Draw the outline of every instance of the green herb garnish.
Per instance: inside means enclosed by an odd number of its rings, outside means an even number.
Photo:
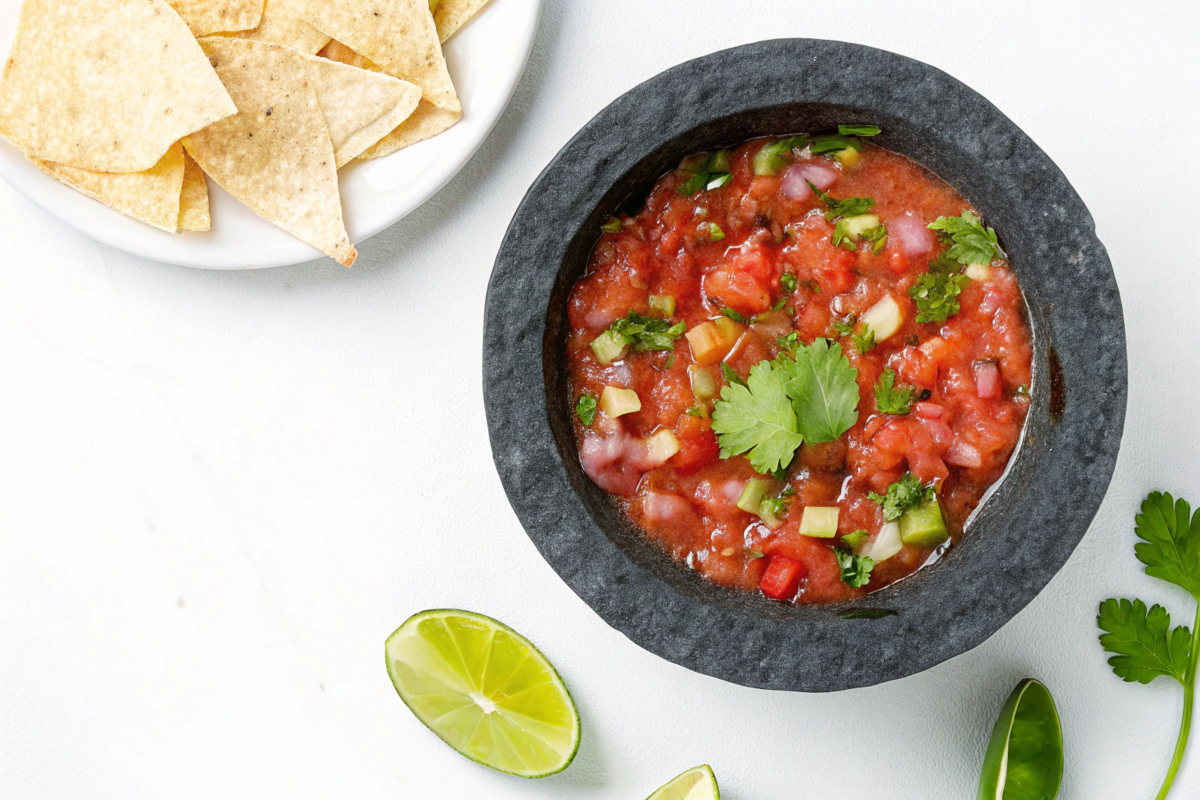
[[[751,560],[760,559],[765,557],[763,553],[759,551],[755,551],[751,550],[753,551],[749,551],[748,556]]]
[[[917,507],[927,499],[932,500],[935,495],[933,486],[923,486],[918,478],[910,473],[906,473],[900,481],[893,483],[889,486],[885,496],[870,491],[867,497],[883,507],[883,516],[885,521],[892,522],[898,520],[908,509]]]
[[[722,150],[715,153],[702,163],[697,163],[697,157],[688,157],[681,168],[684,174],[688,176],[687,180],[677,187],[677,192],[686,195],[691,195],[704,190],[711,191],[728,185],[733,178],[729,172],[730,156],[729,151]]]
[[[969,210],[964,210],[960,217],[940,217],[927,226],[938,232],[942,237],[949,240],[953,243],[946,253],[947,257],[965,266],[976,263],[988,264],[1004,255],[998,244],[996,233],[992,228],[983,226],[979,218]]]
[[[722,374],[729,385],[739,385],[745,387],[747,384],[728,363],[723,361],[720,365]]]
[[[723,388],[713,412],[713,429],[717,433],[723,459],[747,453],[752,466],[761,473],[772,473],[787,466],[804,439],[816,443],[834,440],[855,424],[858,418],[857,371],[850,366],[839,345],[820,338],[808,346],[784,336],[780,343],[787,350],[773,361],[763,361],[753,367],[746,385],[731,384]]]
[[[676,339],[686,332],[686,323],[682,321],[673,325],[670,321],[643,316],[631,310],[626,317],[619,318],[610,325],[609,330],[613,336],[623,340],[639,352],[673,350]]]
[[[594,419],[597,408],[597,401],[595,397],[590,395],[582,395],[579,400],[576,407],[576,412],[582,423],[586,426],[590,426]]]
[[[838,548],[831,548],[837,560],[840,570],[842,581],[852,588],[860,588],[868,583],[870,579],[870,575],[875,563],[870,557],[856,555],[849,551]]]
[[[753,156],[753,168],[756,175],[763,176],[775,176],[790,163],[790,155],[792,151],[802,149],[809,141],[809,137],[805,135],[800,135],[769,141]]]
[[[749,322],[749,318],[737,311],[729,307],[723,307],[721,310],[721,314],[731,319],[736,322],[743,324],[747,324]]]
[[[958,298],[963,288],[970,284],[970,279],[964,275],[946,269],[946,262],[942,260],[931,262],[929,271],[918,277],[916,282],[909,290],[909,294],[914,300],[918,308],[917,323],[941,322],[958,313],[961,307]]]
[[[1200,660],[1200,511],[1192,516],[1190,505],[1183,499],[1175,500],[1169,493],[1153,492],[1146,498],[1136,519],[1136,534],[1142,541],[1135,546],[1135,553],[1148,575],[1183,588],[1197,601],[1196,618],[1192,629],[1182,625],[1171,629],[1169,613],[1157,604],[1148,609],[1142,601],[1107,599],[1100,606],[1097,624],[1104,631],[1099,640],[1106,651],[1115,655],[1108,660],[1114,672],[1125,681],[1147,684],[1161,676],[1173,678],[1184,687],[1183,718],[1172,760],[1157,799],[1166,800],[1183,758],[1190,732],[1198,664]]]
[[[895,386],[896,372],[890,369],[885,369],[874,387],[874,393],[880,413],[898,415],[908,414],[912,409],[915,392],[915,388],[911,386]]]
[[[785,273],[781,276],[780,283],[784,290],[789,294],[794,293],[798,287],[798,280],[795,275],[789,273]]]
[[[621,221],[614,216],[609,218],[600,228],[602,232],[613,234],[620,232],[622,225]]]
[[[830,135],[819,136],[814,139],[811,146],[812,155],[826,154],[847,149],[852,149],[856,151],[861,151],[862,145],[858,139],[840,134],[828,134]]]
[[[827,207],[824,213],[827,220],[831,222],[840,217],[853,217],[865,215],[873,209],[875,202],[872,198],[854,197],[841,200],[837,200],[824,191],[815,186],[811,181],[805,180],[809,187]]]
[[[785,499],[780,497],[778,498],[767,498],[761,501],[760,508],[760,516],[770,516],[777,519],[783,516],[787,509],[790,503]]]

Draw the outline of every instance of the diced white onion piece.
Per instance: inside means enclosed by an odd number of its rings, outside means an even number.
[[[612,386],[606,386],[601,395],[599,403],[600,410],[607,416],[614,418],[630,413],[640,411],[641,407],[640,398],[634,390],[620,388]]]
[[[646,462],[652,466],[661,466],[680,450],[680,443],[671,429],[667,428],[661,428],[650,436],[643,440],[647,453]]]
[[[973,281],[983,282],[988,280],[991,276],[992,272],[990,265],[979,263],[967,265],[964,274]]]
[[[886,295],[858,318],[861,324],[873,331],[876,342],[881,342],[895,334],[902,324],[902,317],[900,308],[896,302],[890,295]]]
[[[883,525],[873,541],[863,554],[871,558],[874,562],[879,563],[888,559],[899,553],[903,546],[899,522],[890,522]]]

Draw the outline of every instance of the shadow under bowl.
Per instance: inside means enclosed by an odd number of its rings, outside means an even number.
[[[1126,347],[1120,298],[1110,263],[1084,204],[1058,168],[1019,128],[983,97],[937,68],[888,52],[841,42],[788,38],[726,50],[677,66],[632,89],[598,114],[564,147],[534,183],[517,211],[498,254],[485,305],[484,397],[495,464],[513,508],[539,551],[574,591],[610,624],[637,644],[688,669],[747,686],[814,692],[869,686],[917,673],[979,645],[1029,603],[1061,569],[1089,526],[1106,492],[1118,454],[1127,398]],[[1024,294],[1034,338],[1034,383],[1023,439],[1004,478],[970,519],[964,536],[937,563],[890,587],[846,604],[795,607],[711,584],[651,545],[582,470],[572,432],[565,347],[567,299],[599,236],[599,226],[617,209],[636,211],[652,183],[688,155],[760,136],[834,130],[839,123],[877,124],[884,132],[873,141],[928,168],[968,198],[999,233]]]

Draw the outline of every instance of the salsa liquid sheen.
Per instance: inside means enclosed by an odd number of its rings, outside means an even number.
[[[812,538],[798,533],[805,506],[837,506],[839,537],[861,529],[875,536],[884,524],[881,507],[867,493],[883,494],[907,473],[934,485],[951,544],[988,488],[1000,478],[1018,442],[1028,408],[1032,348],[1018,283],[1004,258],[970,270],[974,277],[959,295],[960,311],[941,323],[919,323],[909,289],[947,247],[927,224],[974,208],[949,185],[903,156],[865,144],[852,168],[802,150],[775,176],[755,175],[753,159],[765,140],[753,140],[731,151],[728,185],[689,195],[676,191],[692,174],[681,168],[658,180],[638,214],[621,218],[618,232],[604,232],[570,297],[568,352],[572,408],[584,396],[599,398],[607,386],[636,390],[642,409],[612,419],[598,410],[590,426],[574,420],[581,462],[589,477],[617,500],[647,539],[715,584],[756,591],[774,556],[800,565],[784,599],[801,604],[849,600],[898,581],[927,563],[936,550],[907,546],[874,566],[868,585],[855,589],[844,582],[833,550],[841,539]],[[781,526],[774,530],[736,505],[748,481],[759,476],[744,456],[722,459],[708,415],[713,401],[697,397],[692,388],[695,369],[705,370],[719,391],[727,383],[719,363],[697,366],[687,337],[675,339],[673,351],[634,352],[604,367],[589,345],[629,310],[645,316],[664,315],[650,305],[651,295],[674,297],[673,322],[684,322],[689,329],[720,317],[723,307],[751,319],[723,360],[740,376],[781,351],[776,341],[794,331],[805,344],[821,336],[839,342],[858,376],[858,422],[835,442],[802,445],[788,468],[787,484],[792,492]],[[853,251],[833,244],[834,226],[810,183],[836,198],[866,197],[888,232],[882,249],[864,240]],[[832,324],[861,314],[889,295],[902,311],[900,328],[864,354]],[[906,415],[881,414],[873,390],[884,369],[890,369],[921,398]],[[661,429],[671,429],[679,451],[659,464],[645,442]]]

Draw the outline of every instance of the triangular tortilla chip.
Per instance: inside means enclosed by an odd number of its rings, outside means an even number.
[[[253,30],[230,34],[237,37],[270,42],[289,46],[305,54],[315,54],[328,44],[331,38],[298,17],[297,0],[265,0],[261,23]]]
[[[344,64],[375,72],[383,72],[382,68],[376,64],[335,39],[331,39],[318,53],[318,56]]]
[[[436,107],[422,100],[412,115],[391,132],[374,145],[365,150],[358,158],[364,160],[382,157],[439,134],[456,124],[462,117],[461,111],[450,111]]]
[[[184,139],[185,147],[210,177],[259,215],[350,267],[357,255],[344,228],[334,153],[327,127],[301,55],[293,49],[275,44],[223,37],[208,37],[199,41],[236,104],[240,112]]]
[[[434,17],[440,41],[444,43],[467,21],[486,5],[489,0],[438,0],[434,13]]]
[[[184,152],[184,175],[180,203],[178,229],[183,232],[208,232],[211,228],[211,219],[207,184],[203,171],[190,155]]]
[[[234,104],[187,27],[164,0],[88,0],[65,5],[61,0],[24,0],[13,49],[0,81],[0,134],[27,155],[72,167],[105,172],[136,172],[152,169],[179,138],[236,112]]]
[[[389,133],[412,114],[420,99],[421,91],[417,86],[381,73],[372,72],[314,56],[302,56],[307,67],[323,113],[335,151],[336,165],[340,168]]]
[[[301,17],[317,28],[382,67],[388,74],[421,86],[424,99],[441,108],[457,111],[462,109],[445,64],[428,0],[300,0],[302,6]]]
[[[251,30],[259,25],[263,15],[264,0],[167,0],[197,37],[222,32],[231,32]]]
[[[30,157],[29,161],[47,174],[88,196],[121,213],[172,233],[177,233],[180,213],[180,200],[184,179],[184,158],[181,146],[176,142],[153,168],[136,173],[107,173],[84,170]]]

